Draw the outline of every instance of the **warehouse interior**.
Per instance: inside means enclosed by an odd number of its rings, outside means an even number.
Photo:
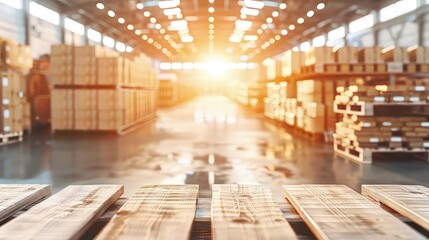
[[[277,198],[287,198],[294,206],[293,197],[294,188],[286,189],[286,185],[318,184],[344,185],[358,193],[365,194],[363,185],[376,184],[429,186],[429,0],[188,0],[0,0],[0,100],[0,184],[49,184],[55,194],[71,185],[124,185],[124,197],[129,198],[144,185],[199,185],[198,198],[215,198],[216,185],[234,184],[263,185]],[[299,239],[325,239],[315,229],[292,225],[296,232],[312,232]],[[418,232],[429,238],[428,218]],[[83,239],[91,239],[96,235],[87,233]],[[215,236],[210,234],[215,239],[239,239]],[[0,237],[7,232],[0,225]]]

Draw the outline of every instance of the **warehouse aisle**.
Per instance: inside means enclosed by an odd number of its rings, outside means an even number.
[[[341,183],[359,190],[362,183],[385,183],[424,184],[429,182],[429,167],[428,163],[406,161],[400,162],[380,161],[373,165],[363,166],[333,156],[331,144],[312,143],[293,136],[263,120],[261,115],[246,111],[235,103],[222,96],[204,96],[176,107],[160,110],[158,120],[131,134],[122,137],[88,134],[65,134],[35,133],[23,143],[0,148],[0,183],[51,183],[56,191],[70,184],[93,184],[114,183],[126,185],[126,195],[133,192],[142,184],[200,184],[202,196],[210,196],[210,184],[221,183],[231,183],[266,184],[279,193],[280,184],[313,183]]]

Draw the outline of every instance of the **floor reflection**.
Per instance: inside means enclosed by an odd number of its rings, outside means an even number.
[[[348,161],[334,155],[330,144],[312,143],[292,135],[285,130],[263,120],[261,115],[247,111],[224,97],[216,96],[206,96],[180,106],[160,111],[158,120],[135,132],[122,137],[102,134],[52,134],[48,131],[37,132],[26,138],[24,143],[0,148],[0,183],[52,183],[55,192],[70,184],[103,184],[112,183],[125,185],[127,196],[136,191],[141,184],[199,184],[201,197],[211,197],[211,184],[237,183],[264,184],[272,188],[276,195],[281,196],[281,184],[330,183],[346,184],[359,192],[362,183],[380,183],[429,184],[429,166],[427,162],[395,161],[383,161],[365,166]]]

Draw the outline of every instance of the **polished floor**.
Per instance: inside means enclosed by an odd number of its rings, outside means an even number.
[[[264,120],[261,115],[247,111],[225,97],[219,96],[204,96],[172,108],[160,110],[158,120],[129,135],[118,137],[110,135],[92,134],[68,134],[60,133],[52,134],[48,131],[34,132],[23,143],[0,147],[0,183],[48,183],[53,185],[55,192],[70,184],[123,184],[126,188],[126,196],[133,194],[141,184],[200,184],[200,197],[210,197],[210,184],[236,183],[263,184],[268,186],[280,197],[282,184],[302,184],[307,183],[344,184],[360,192],[360,184],[374,183],[417,184],[429,186],[429,163],[422,161],[415,161],[408,159],[383,159],[371,165],[362,165],[334,156],[331,145],[322,143],[312,143],[288,133]]]

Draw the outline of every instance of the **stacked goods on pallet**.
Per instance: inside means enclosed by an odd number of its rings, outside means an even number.
[[[26,85],[26,80],[25,76],[29,71],[32,65],[31,49],[27,46],[20,45],[12,41],[0,37],[0,100],[1,98],[0,109],[1,114],[0,119],[0,145],[22,140],[23,130],[31,128],[31,118],[30,107],[27,102]]]
[[[321,81],[309,80],[306,80],[297,82],[297,90],[298,88],[297,97],[298,106],[297,109],[297,127],[307,132],[312,133],[324,133],[325,119],[325,105],[323,105],[323,90]]]
[[[286,77],[290,76],[294,74],[300,74],[301,72],[301,67],[304,66],[304,62],[305,58],[304,57],[304,53],[300,51],[297,51],[287,50],[282,57],[282,77]]]
[[[265,116],[271,119],[281,121],[281,122],[285,121],[285,113],[287,94],[287,84],[286,82],[282,82],[278,84],[274,83],[268,83],[267,86],[267,96],[264,100],[265,104],[265,111],[264,109]]]
[[[312,47],[309,51],[305,52],[305,63],[306,71],[304,72],[314,72],[318,73],[322,72],[326,72],[325,67],[326,64],[331,64],[335,63],[335,58],[333,52],[333,48],[331,47]]]
[[[178,83],[177,85],[174,81],[168,80],[159,80],[158,83],[158,106],[163,107],[171,106],[175,104],[179,101],[178,96]]]
[[[121,56],[111,50],[96,46],[75,47],[64,45],[54,45],[52,49],[52,63],[51,79],[54,84],[51,103],[52,113],[52,130],[94,130],[113,131],[121,133],[136,126],[142,122],[153,117],[156,111],[156,81],[154,71],[150,68],[150,60],[144,56],[127,55]],[[65,62],[70,63],[66,66]]]
[[[429,148],[429,113],[426,109],[428,105],[429,84],[429,80],[417,80],[413,81],[406,81],[401,85],[389,86],[385,85],[361,86],[351,86],[348,88],[338,88],[338,95],[335,101],[335,111],[343,115],[341,121],[337,123],[334,146],[335,151],[357,161],[368,163],[372,162],[372,154],[376,152],[385,152],[398,151],[415,153],[418,150]]]
[[[250,107],[258,111],[263,111],[264,105],[264,99],[266,96],[266,83],[264,82],[251,82],[249,83],[248,84],[248,103]]]

